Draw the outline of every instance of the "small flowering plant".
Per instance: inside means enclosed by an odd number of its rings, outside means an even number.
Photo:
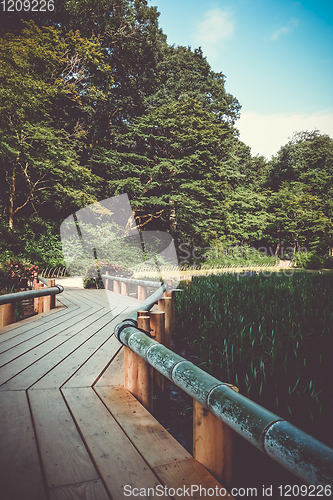
[[[3,278],[4,282],[3,284],[4,288],[15,291],[23,288],[32,287],[33,285],[34,274],[39,270],[38,266],[20,261],[21,260],[10,259],[3,267]]]

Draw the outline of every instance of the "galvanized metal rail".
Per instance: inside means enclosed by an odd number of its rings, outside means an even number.
[[[146,361],[159,372],[169,379],[249,442],[301,479],[311,485],[333,485],[333,450],[319,441],[294,426],[277,415],[264,408],[232,389],[229,384],[224,383],[205,372],[193,364],[154,340],[137,328],[135,313],[115,327],[115,334],[118,340]],[[149,310],[152,306],[163,294],[167,287],[165,284],[140,305],[140,310]]]
[[[141,280],[122,277],[103,274],[103,275],[100,276],[104,279],[107,279],[115,281],[122,282],[130,284],[135,284],[143,286],[159,288],[161,286],[161,282],[159,281],[147,281]]]
[[[0,305],[12,303],[22,300],[39,297],[51,295],[55,295],[63,292],[64,288],[60,285],[57,285],[53,287],[44,288],[46,289],[31,290],[20,292],[2,295],[0,297]]]

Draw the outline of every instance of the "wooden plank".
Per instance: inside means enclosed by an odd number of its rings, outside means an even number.
[[[19,390],[25,390],[35,383],[61,361],[61,359],[66,357],[87,339],[87,332],[84,334],[80,333],[80,336],[73,340],[69,340],[65,339],[66,342],[71,342],[66,344],[60,340],[61,336],[61,331],[58,336],[59,338],[52,339],[52,344],[43,345],[19,358],[12,363],[4,367],[0,372],[0,383],[4,385],[0,386],[0,390],[8,390],[12,389]],[[66,334],[78,333],[84,322],[79,323],[72,325],[70,329],[66,329]],[[89,323],[90,319],[85,320]],[[104,311],[109,310],[106,307]],[[123,316],[126,317],[126,312]],[[122,321],[120,316],[119,321]]]
[[[77,348],[96,333],[89,325],[97,325],[96,317],[97,319],[101,311],[97,311],[87,318],[82,317],[82,320],[71,326],[71,328],[66,328],[66,337],[60,333],[49,340],[29,351],[5,366],[0,371],[0,384],[2,384],[0,390],[25,390],[29,388],[50,371],[64,359],[71,355]]]
[[[99,398],[91,388],[66,388],[62,391],[90,452],[105,484],[113,500],[124,500],[124,486],[129,485],[134,488],[155,488],[159,483],[156,477]],[[145,498],[154,498],[154,495],[149,495]]]
[[[151,468],[174,461],[180,461],[186,459],[193,458],[191,456],[165,428],[144,408],[128,390],[123,387],[99,387],[95,386],[95,390],[121,427],[126,433],[140,453],[145,459]]]
[[[54,320],[54,315],[57,315],[57,321],[59,321],[61,317],[72,313],[73,309],[78,309],[78,306],[70,308],[64,307],[54,309],[48,312],[33,316],[11,325],[3,329],[4,333],[3,332],[0,338],[0,352],[6,351],[8,343],[10,340],[13,345],[17,345],[21,341],[19,336],[30,334],[30,337],[37,335],[39,330],[44,331],[48,328],[50,321]]]
[[[54,488],[50,490],[50,500],[111,500],[101,480],[93,480],[95,481],[90,481],[73,485],[65,486]]]
[[[90,312],[82,312],[70,318],[67,318],[65,322],[58,322],[51,328],[47,329],[38,335],[25,341],[13,346],[8,350],[0,355],[0,366],[3,366],[33,349],[35,349],[43,344],[45,344],[52,339],[57,338],[56,345],[65,341],[64,336],[68,337],[74,335],[87,325],[91,324],[102,315],[101,310],[99,310],[92,313]],[[55,345],[51,341],[51,345]]]
[[[15,346],[22,342],[38,336],[40,334],[53,328],[57,328],[59,324],[64,323],[72,318],[85,313],[86,315],[89,308],[85,307],[85,303],[83,304],[76,301],[75,305],[72,301],[73,307],[68,307],[59,311],[59,314],[52,316],[52,311],[35,316],[33,317],[39,319],[33,324],[26,323],[30,319],[28,319],[18,323],[23,325],[18,330],[18,331],[9,335],[5,342],[1,342],[0,348],[1,352],[9,349],[9,347]]]
[[[124,382],[124,349],[122,345],[117,354],[103,373],[94,385],[94,387],[112,386],[116,386],[118,385],[123,386]]]
[[[87,481],[100,478],[92,462],[60,391],[58,390],[44,390],[42,391],[29,391],[28,393],[39,446],[47,483],[49,488]]]
[[[86,341],[77,347],[69,356],[63,355],[63,359],[50,371],[31,388],[33,389],[58,388],[64,384],[78,371],[95,352],[98,351],[108,338],[113,330],[112,326],[110,326],[111,318],[111,311],[107,315],[97,320],[79,333],[81,338],[85,333],[91,336]],[[98,371],[94,381],[103,368],[103,364],[102,366],[96,367]],[[114,338],[114,346],[119,347],[119,342]]]
[[[45,500],[48,498],[42,476],[42,472],[39,459],[27,396],[25,392],[5,392],[0,394],[0,435],[1,451],[0,455],[1,497],[4,500]]]
[[[227,498],[232,500],[234,498],[226,491],[223,488],[204,467],[193,458],[186,460],[175,462],[157,467],[153,469],[160,480],[164,484],[175,489],[181,488],[180,495],[178,495],[176,490],[175,493],[174,498],[184,500],[184,489],[188,489],[188,492],[191,493],[191,486],[199,489],[199,490],[193,491],[193,499],[199,499],[206,498],[218,500],[222,498]],[[203,489],[207,490],[205,495],[205,493]],[[200,496],[200,486],[201,488],[201,494]]]
[[[105,366],[109,366],[114,365],[120,350],[122,351],[119,341],[112,335],[81,367],[64,385],[64,387],[88,387],[93,385],[98,379]],[[116,374],[118,378],[121,377],[121,382],[115,382],[117,383],[123,384],[123,374],[119,365],[117,365]]]

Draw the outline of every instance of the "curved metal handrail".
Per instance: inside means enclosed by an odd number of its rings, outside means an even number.
[[[131,284],[135,284],[143,286],[160,288],[159,287],[161,286],[161,282],[153,281],[147,281],[135,279],[116,276],[103,274],[101,276],[103,279],[107,279]]]
[[[333,450],[308,434],[302,431],[280,417],[235,391],[233,387],[215,378],[137,329],[136,318],[134,314],[129,318],[124,320],[115,327],[115,335],[119,341],[141,357],[159,372],[174,383],[244,438],[281,465],[307,483],[317,485],[330,485],[333,481]],[[158,290],[141,305],[139,310],[148,310],[156,300],[156,296],[162,293]]]

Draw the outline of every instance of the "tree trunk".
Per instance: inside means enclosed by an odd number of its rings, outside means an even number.
[[[8,209],[8,221],[9,229],[13,229],[14,209],[15,192],[16,182],[16,167],[14,167],[11,179],[9,180],[7,176],[7,181],[9,185],[9,190]]]
[[[170,203],[172,205],[169,216],[169,222],[170,232],[173,239],[175,240],[176,234],[176,229],[177,223],[175,206],[174,205],[174,201],[169,201],[169,205]]]
[[[277,265],[278,255],[280,248],[281,244],[280,241],[277,245],[275,253],[275,265]]]
[[[136,229],[137,229],[135,221],[135,211],[133,210],[131,215],[128,220],[125,227],[125,236],[129,236],[131,232],[132,231]],[[133,226],[135,227],[132,227]]]

